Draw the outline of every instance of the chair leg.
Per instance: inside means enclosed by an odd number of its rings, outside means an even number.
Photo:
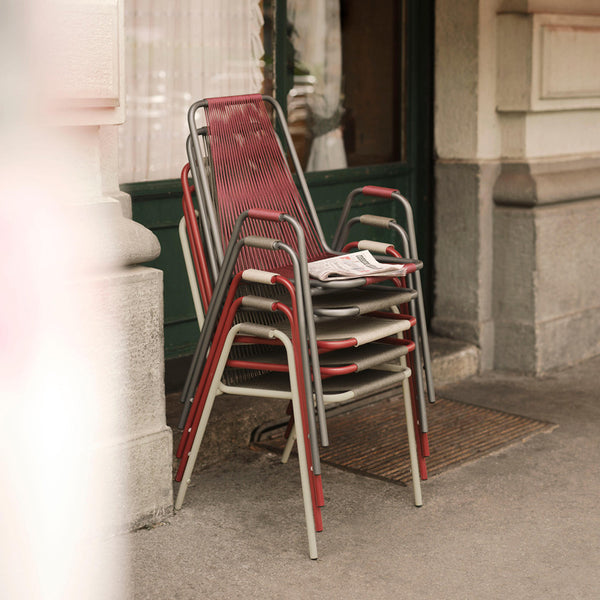
[[[430,403],[435,403],[435,394],[433,378],[432,366],[425,315],[423,296],[420,273],[418,270],[415,274],[415,278],[417,293],[417,324],[420,333],[421,349],[425,372],[427,387],[427,394]]]
[[[316,537],[317,525],[315,522],[315,516],[313,506],[311,487],[303,436],[299,436],[298,441],[298,448],[299,464],[301,480],[302,493],[306,525],[309,547],[309,555],[311,559],[318,559]],[[296,409],[300,410],[299,404]]]
[[[415,430],[419,452],[419,459],[421,467],[421,473],[422,479],[427,479],[425,462],[424,458],[429,456],[428,427],[427,410],[423,392],[424,388],[423,381],[423,374],[420,351],[418,343],[419,333],[410,331],[409,334],[411,338],[415,343],[415,351],[409,355],[409,363],[412,374],[410,385],[412,392],[414,417],[415,423]]]
[[[423,435],[419,418],[420,413],[416,395],[415,388],[418,384],[414,381],[413,376],[415,370],[414,363],[414,357],[415,353],[413,352],[406,357],[402,357],[401,362],[402,366],[410,368],[411,374],[408,386],[412,409],[412,424],[415,437],[419,472],[420,477],[423,481],[427,479],[427,468],[422,443],[422,437]]]
[[[422,350],[418,328],[419,322],[417,317],[417,325],[406,332],[406,336],[415,344],[415,349],[410,356],[410,366],[414,379],[411,379],[411,389],[416,390],[415,403],[415,417],[418,418],[419,430],[419,438],[423,437],[422,434],[427,434],[428,428],[427,410],[425,398],[425,387],[423,379],[423,375]],[[407,313],[414,317],[416,313],[416,305],[414,299],[408,304],[401,307],[402,311],[397,307],[391,307],[392,312],[399,314],[402,312]],[[422,448],[424,457],[429,454]]]
[[[222,375],[239,326],[230,329],[223,342],[214,343],[211,352],[218,353],[219,359],[211,370],[210,386],[206,396],[199,396],[200,385],[195,396],[196,408],[199,412],[199,420],[197,426],[191,429],[189,435],[192,440],[190,445],[188,439],[188,452],[183,451],[177,476],[181,481],[175,505],[176,510],[182,506],[195,464],[215,398],[218,393]],[[207,369],[211,364],[211,357],[207,358]],[[185,466],[182,473],[182,466]]]
[[[288,436],[287,441],[282,454],[281,461],[283,464],[287,463],[291,454],[294,444],[296,440],[296,429],[294,424],[290,430]]]
[[[427,408],[425,400],[425,385],[423,379],[424,365],[425,367],[425,375],[427,379],[430,368],[425,366],[425,357],[423,350],[422,339],[420,333],[420,317],[414,329],[410,332],[411,338],[415,344],[414,359],[415,371],[413,372],[416,378],[415,383],[418,395],[417,398],[418,411],[420,418],[420,429],[423,434],[427,434],[428,430]],[[410,314],[416,315],[416,304],[414,300],[410,302]],[[423,449],[424,456],[428,456],[428,453]]]
[[[195,392],[193,404],[189,413],[184,431],[177,450],[177,456],[181,460],[176,475],[176,481],[182,481],[184,471],[187,467],[187,463],[191,454],[191,448],[196,437],[199,424],[203,417],[206,407],[208,394],[212,388],[205,394],[206,385],[210,382],[220,381],[220,377],[216,378],[215,374],[219,364],[212,355],[207,358],[204,372],[201,377],[200,382]],[[222,351],[223,345],[220,340],[215,340],[213,349],[214,353]]]
[[[237,305],[241,301],[236,301],[236,306],[232,306],[232,303],[225,303],[228,308],[227,314],[223,314],[216,324],[211,347],[202,369],[198,374],[198,380],[195,390],[194,400],[191,406],[177,451],[177,457],[181,459],[176,478],[177,482],[181,480],[182,472],[185,467],[194,436],[205,405],[205,390],[213,380],[216,367],[227,337],[226,332],[230,330]]]
[[[425,457],[429,457],[430,455],[430,450],[429,443],[428,432],[421,432],[420,435],[422,452]]]
[[[309,554],[311,559],[317,559],[316,528],[313,506],[313,494],[311,487],[306,449],[304,441],[304,432],[302,428],[302,411],[293,359],[293,353],[291,343],[283,334],[280,338],[286,346],[290,363],[290,378],[294,416],[299,433],[298,440],[297,439],[302,492],[309,547]],[[240,324],[231,329],[225,340],[207,397],[186,464],[182,480],[175,503],[175,509],[180,510],[184,500],[208,421],[226,364],[231,347],[235,338],[243,324]]]
[[[412,406],[413,402],[408,377],[403,382],[403,394],[406,419],[408,440],[414,498],[415,506],[422,506],[421,480],[419,470],[417,447],[415,432],[413,421],[413,413]]]
[[[405,368],[409,366],[411,373],[409,386],[412,405],[413,425],[416,438],[419,471],[421,479],[427,480],[427,469],[425,457],[429,456],[428,433],[428,429],[426,409],[423,393],[422,366],[421,366],[418,342],[418,333],[412,328],[405,333],[409,340],[413,341],[415,345],[414,351],[403,357],[400,360],[401,365]],[[392,307],[392,312],[399,313],[398,307]],[[397,335],[399,338],[403,337],[402,333]],[[411,310],[415,305],[411,302]]]
[[[414,427],[420,476],[422,480],[427,480],[428,476],[427,471],[426,458],[429,454],[427,444],[427,453],[425,452],[424,445],[424,440],[426,440],[428,435],[426,432],[422,432],[418,416],[419,414],[414,388],[414,382],[411,377],[409,384],[409,388],[411,392],[411,398],[413,414]],[[414,372],[411,364],[411,372]]]
[[[223,354],[217,368],[218,375],[213,378],[202,412],[199,424],[194,436],[193,443],[190,450],[182,477],[175,504],[175,509],[179,510],[183,503],[187,491],[200,447],[212,409],[216,395],[217,395],[221,376],[228,355]]]
[[[286,349],[289,367],[290,391],[291,389],[294,423],[294,430],[297,434],[298,455],[303,499],[309,547],[309,554],[311,559],[317,559],[317,549],[315,532],[322,529],[319,507],[315,509],[315,498],[314,487],[311,483],[311,478],[309,468],[312,468],[312,459],[309,464],[310,450],[305,441],[304,423],[306,419],[304,413],[304,403],[300,400],[299,388],[294,355],[294,351],[291,340],[285,335],[275,330],[274,336],[279,338],[283,343]]]

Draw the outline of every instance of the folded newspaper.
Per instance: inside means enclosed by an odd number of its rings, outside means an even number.
[[[407,269],[406,265],[399,265],[385,264],[378,262],[368,250],[364,250],[358,252],[340,255],[308,263],[309,276],[322,281],[333,280],[343,280],[370,276],[379,277],[402,277],[406,275]]]

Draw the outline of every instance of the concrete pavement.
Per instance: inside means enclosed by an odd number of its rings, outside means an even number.
[[[196,473],[182,510],[159,526],[127,534],[130,560],[127,597],[139,599],[345,599],[417,599],[421,600],[486,599],[590,599],[600,597],[600,374],[600,356],[571,368],[539,378],[490,373],[439,389],[438,396],[485,406],[557,423],[557,429],[427,480],[423,486],[424,506],[418,510],[411,504],[411,489],[323,466],[325,492],[324,531],[318,535],[319,561],[308,560],[297,464],[281,465],[275,456],[241,449],[222,463]]]

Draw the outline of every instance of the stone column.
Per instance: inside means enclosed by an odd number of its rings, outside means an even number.
[[[493,263],[492,248],[493,212],[492,188],[499,171],[499,141],[495,111],[495,76],[489,65],[495,63],[494,8],[493,3],[470,0],[463,2],[440,0],[436,4],[435,95],[435,146],[437,157],[435,167],[435,301],[432,327],[437,334],[470,342],[480,347],[482,368],[493,367],[494,333],[491,292]]]
[[[128,594],[125,537],[114,534],[159,520],[172,506],[171,471],[172,437],[165,423],[163,372],[162,272],[137,265],[158,255],[160,248],[154,235],[130,219],[129,199],[118,191],[116,128],[124,119],[122,2],[118,0],[30,0],[5,3],[0,22],[0,93],[4,105],[0,115],[0,339],[0,407],[4,427],[0,442],[0,478],[4,486],[0,502],[0,527],[5,551],[0,566],[1,597],[88,598],[124,597]]]
[[[166,424],[164,384],[162,272],[139,265],[157,257],[161,251],[158,240],[151,232],[131,219],[130,198],[119,190],[117,126],[125,119],[123,0],[90,0],[82,3],[57,2],[49,16],[56,59],[47,65],[52,76],[48,106],[48,122],[57,129],[69,163],[67,172],[71,182],[70,198],[75,218],[86,238],[81,240],[87,269],[80,291],[95,307],[93,330],[111,330],[111,336],[90,338],[88,351],[105,361],[105,371],[100,375],[107,411],[114,410],[112,426],[104,431],[103,448],[121,468],[121,477],[114,477],[112,492],[120,522],[112,524],[116,530],[129,529],[157,521],[172,509],[172,435]]]
[[[597,3],[554,3],[554,9],[579,10],[588,14],[520,12],[505,12],[498,15],[498,106],[502,136],[502,169],[494,189],[495,212],[494,231],[494,309],[496,325],[495,367],[537,373],[569,364],[600,353],[600,175],[600,9]]]
[[[594,0],[511,0],[454,2],[442,0],[436,2],[436,99],[435,103],[436,187],[436,271],[433,327],[437,333],[476,343],[481,349],[482,369],[497,368],[539,373],[600,353],[599,235],[600,161],[600,9]]]

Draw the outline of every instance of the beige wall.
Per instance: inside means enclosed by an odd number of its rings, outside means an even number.
[[[171,507],[172,432],[165,425],[162,348],[162,273],[136,265],[156,256],[160,250],[156,237],[129,218],[129,200],[118,191],[116,129],[124,117],[122,0],[58,1],[4,2],[0,21],[2,114],[0,121],[0,212],[3,288],[0,297],[0,394],[5,425],[0,453],[0,478],[3,484],[0,517],[4,548],[0,569],[0,586],[6,598],[122,598],[120,586],[128,571],[123,537],[114,534],[161,518]]]
[[[122,470],[122,478],[111,477],[112,494],[110,500],[117,504],[113,527],[122,530],[155,521],[172,507],[171,460],[171,431],[165,424],[163,340],[162,272],[137,265],[157,257],[160,252],[158,240],[152,233],[131,219],[130,198],[119,190],[117,128],[125,119],[123,0],[91,0],[84,3],[56,3],[53,9],[44,14],[52,27],[44,27],[38,47],[41,52],[54,49],[44,64],[49,84],[45,88],[46,119],[68,150],[69,160],[64,160],[72,193],[68,201],[75,204],[85,255],[85,278],[81,282],[82,291],[92,296],[96,309],[93,319],[97,327],[112,334],[100,340],[89,335],[87,352],[109,357],[108,367],[97,374],[103,404],[113,426],[104,429],[102,445]]]
[[[600,199],[600,42],[600,4],[592,1],[480,1],[456,2],[440,0],[436,4],[435,122],[436,172],[436,263],[434,327],[439,333],[471,341],[482,348],[482,367],[541,372],[600,352],[600,290],[589,268],[600,251],[598,210]],[[568,288],[558,285],[568,271]],[[581,333],[580,337],[564,335],[571,330]],[[560,273],[552,276],[558,263]]]

